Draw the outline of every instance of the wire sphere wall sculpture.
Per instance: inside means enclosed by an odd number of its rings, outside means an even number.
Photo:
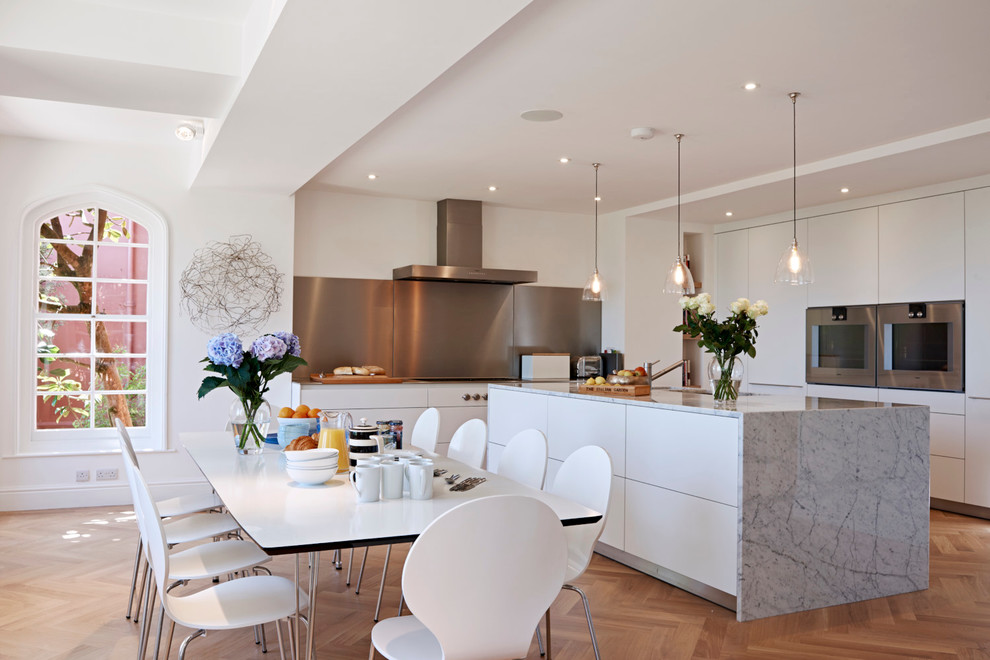
[[[212,241],[196,252],[180,278],[181,308],[188,314],[195,327],[208,333],[232,332],[239,334],[259,331],[273,313],[280,309],[283,290],[283,276],[273,264],[272,259],[249,234],[231,236],[228,242]]]

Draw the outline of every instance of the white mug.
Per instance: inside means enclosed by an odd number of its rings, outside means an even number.
[[[381,464],[381,458],[377,456],[365,456],[356,459],[356,465],[364,465],[373,466]]]
[[[358,465],[351,469],[350,480],[357,493],[357,502],[374,502],[379,500],[379,496],[381,485],[381,475],[382,473],[380,465]]]
[[[403,495],[404,465],[395,461],[385,461],[381,463],[382,477],[382,495],[383,499],[400,499]]]
[[[420,462],[411,462],[408,468],[409,473],[410,491],[410,498],[416,500],[425,500],[433,498],[433,471],[434,469],[432,461],[427,462],[422,461]]]

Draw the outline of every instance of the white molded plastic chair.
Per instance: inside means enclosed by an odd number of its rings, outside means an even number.
[[[208,517],[197,515],[168,522],[168,539],[171,544],[183,543],[221,535],[238,529],[238,525],[230,515]],[[165,518],[203,512],[222,506],[222,501],[213,493],[208,494],[179,496],[156,502],[161,517]],[[139,464],[127,429],[119,418],[114,419],[120,440],[120,444],[126,467],[128,459],[136,468]],[[139,536],[133,567],[126,618],[131,619],[142,552],[142,543]],[[135,623],[140,612],[140,603],[142,594],[138,593],[137,599],[139,608],[134,619]]]
[[[251,576],[225,582],[186,596],[174,596],[168,592],[165,581],[171,573],[170,560],[164,526],[140,470],[133,470],[132,474],[139,503],[136,507],[139,525],[144,539],[158,592],[161,596],[163,607],[173,622],[195,629],[194,633],[185,639],[179,649],[179,660],[183,660],[189,642],[207,631],[257,626],[269,622],[275,622],[281,651],[282,635],[278,622],[295,615],[297,590],[291,581],[284,578],[271,576]],[[298,592],[301,609],[308,604],[304,593]]]
[[[470,419],[460,426],[454,433],[451,439],[447,454],[448,457],[466,464],[471,467],[480,469],[484,462],[487,439],[487,426],[484,420],[478,419]]]
[[[421,414],[414,424],[410,438],[409,444],[424,450],[432,454],[436,454],[436,448],[438,440],[439,428],[439,412],[437,408],[429,408]]]
[[[600,660],[598,647],[587,597],[583,591],[571,583],[583,574],[590,563],[595,546],[605,527],[610,499],[613,468],[611,458],[603,448],[596,446],[584,446],[568,456],[557,473],[550,491],[556,495],[581,504],[602,514],[601,520],[594,524],[564,527],[568,546],[568,558],[563,588],[577,592],[582,599],[596,660]]]
[[[252,541],[238,540],[227,540],[204,544],[171,554],[168,580],[176,584],[196,579],[212,578],[224,574],[233,574],[258,567],[272,559]],[[119,437],[125,470],[132,496],[136,517],[146,515],[146,511],[140,510],[141,504],[135,473],[140,471],[135,459],[135,453],[128,434],[118,420]],[[146,614],[139,645],[139,657],[143,657],[150,628],[150,617]],[[165,525],[167,541],[171,540],[168,535],[175,523],[171,522]],[[153,597],[149,589],[145,607],[146,613]],[[160,615],[158,634],[160,640],[162,622]],[[154,657],[158,656],[158,640]],[[139,539],[139,551],[144,546]],[[263,633],[261,642],[264,646]]]
[[[372,657],[375,650],[389,660],[442,660],[523,658],[527,655],[535,625],[554,599],[563,580],[567,554],[565,537],[560,521],[548,506],[533,498],[505,494],[469,501],[441,515],[423,531],[411,548],[403,571],[402,586],[412,616],[395,617],[378,623],[372,630]],[[461,585],[463,597],[453,594],[442,585]],[[491,570],[503,564],[510,570]]]
[[[545,435],[537,429],[526,429],[518,433],[509,440],[498,461],[497,474],[539,490],[543,487],[546,472],[548,453],[548,447]]]

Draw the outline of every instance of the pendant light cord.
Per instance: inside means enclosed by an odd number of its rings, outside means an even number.
[[[677,141],[677,229],[678,251],[677,259],[681,260],[681,220],[680,216],[681,212],[681,140],[684,134],[676,134],[675,137]]]
[[[793,238],[796,243],[796,99],[801,94],[797,92],[793,92],[789,95],[792,101],[792,112],[793,138],[792,142],[793,150],[793,174],[792,178],[793,216]]]
[[[598,271],[597,263],[598,251],[598,206],[599,202],[598,185],[598,169],[601,163],[595,163],[593,164],[595,171],[595,249],[595,271]]]

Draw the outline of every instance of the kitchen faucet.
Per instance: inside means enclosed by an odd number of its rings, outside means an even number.
[[[646,371],[648,382],[652,385],[653,381],[662,376],[673,371],[678,368],[682,368],[682,385],[684,382],[683,371],[689,367],[690,360],[682,359],[667,366],[655,373],[653,372],[653,368],[660,360],[644,363],[644,367]]]

